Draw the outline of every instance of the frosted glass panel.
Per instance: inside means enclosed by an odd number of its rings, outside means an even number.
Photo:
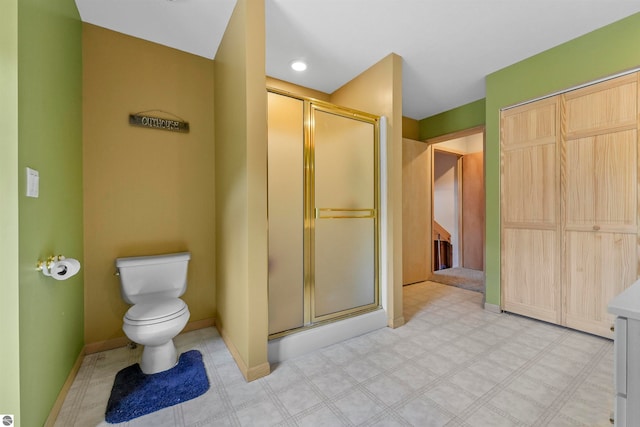
[[[314,226],[314,305],[316,318],[346,310],[375,303],[376,262],[375,175],[375,144],[373,124],[321,111],[314,111],[314,206],[316,214]]]
[[[315,279],[315,316],[318,317],[345,310],[370,304],[375,302],[374,225],[374,219],[324,219],[316,221],[316,229],[315,246],[316,250]]]
[[[303,128],[303,101],[272,93],[268,93],[268,195],[269,239],[269,334],[303,326],[304,254],[304,200],[303,155],[304,151]]]
[[[315,207],[320,208],[374,208],[374,128],[373,124],[360,121],[316,110],[315,115],[314,144],[315,148]]]

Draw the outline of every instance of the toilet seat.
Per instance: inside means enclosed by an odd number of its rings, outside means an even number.
[[[185,302],[179,298],[155,298],[148,301],[138,303],[129,308],[123,319],[125,324],[133,326],[138,326],[151,325],[170,321],[189,313],[188,308]]]

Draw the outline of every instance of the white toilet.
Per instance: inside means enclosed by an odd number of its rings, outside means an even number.
[[[190,314],[186,303],[179,298],[186,290],[187,269],[190,258],[190,252],[172,254],[121,258],[116,259],[116,267],[118,271],[122,298],[128,303],[133,305],[124,316],[123,331],[130,340],[144,346],[141,363],[141,370],[147,375],[167,370],[175,366],[178,360],[178,354],[172,339],[187,325]]]

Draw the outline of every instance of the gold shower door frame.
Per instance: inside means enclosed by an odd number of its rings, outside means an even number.
[[[327,102],[316,100],[269,88],[269,92],[303,101],[304,130],[303,135],[304,152],[303,156],[304,166],[303,188],[304,212],[304,250],[303,308],[304,326],[270,334],[269,339],[276,338],[340,319],[375,310],[380,307],[379,288],[379,237],[380,231],[379,214],[379,116],[333,105]],[[373,284],[373,297],[371,302],[329,313],[316,313],[316,234],[318,221],[357,221],[371,219],[373,231]],[[358,121],[372,125],[373,135],[372,141],[373,147],[372,169],[373,173],[373,206],[360,207],[330,206],[316,206],[316,164],[315,153],[317,140],[316,136],[317,116],[325,113],[335,117]]]

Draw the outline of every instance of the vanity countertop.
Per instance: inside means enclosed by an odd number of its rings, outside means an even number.
[[[608,312],[617,316],[640,320],[640,280],[638,280],[627,289],[612,299],[608,306]]]

